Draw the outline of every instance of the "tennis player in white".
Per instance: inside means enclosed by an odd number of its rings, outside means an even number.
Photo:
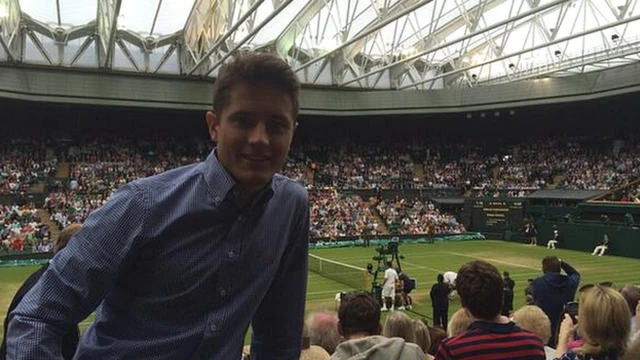
[[[388,311],[387,305],[390,304],[389,308],[392,312],[395,308],[395,293],[396,283],[399,278],[397,271],[393,267],[392,262],[387,262],[387,267],[388,267],[385,271],[385,279],[382,290],[383,304],[381,311]]]

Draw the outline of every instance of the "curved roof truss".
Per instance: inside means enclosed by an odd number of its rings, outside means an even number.
[[[0,0],[0,62],[8,63],[167,75],[207,79],[215,77],[220,66],[239,51],[252,50],[276,53],[291,64],[303,83],[329,86],[389,89],[438,89],[454,87],[472,87],[550,77],[560,77],[600,70],[640,61],[640,0],[191,0]]]

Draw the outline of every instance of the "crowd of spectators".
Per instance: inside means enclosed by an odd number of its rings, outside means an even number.
[[[187,141],[163,140],[107,139],[103,140],[92,140],[79,143],[69,147],[64,157],[70,164],[70,173],[69,190],[81,193],[101,193],[105,191],[113,190],[133,180],[158,174],[176,167],[204,160],[209,153],[209,149],[205,142],[194,140]]]
[[[62,229],[73,223],[83,223],[91,212],[99,208],[105,204],[112,192],[107,190],[102,193],[86,194],[71,191],[51,193],[45,199],[44,204],[44,208],[48,210],[50,214],[50,219],[55,222],[59,229]]]
[[[44,181],[51,176],[55,175],[56,167],[56,157],[47,152],[47,148],[44,143],[36,141],[15,140],[7,143],[0,143],[0,195],[18,194],[27,192],[31,186],[37,182]]]
[[[466,231],[463,225],[459,223],[453,215],[443,214],[430,202],[425,202],[416,199],[410,200],[397,198],[393,200],[383,200],[377,204],[376,208],[379,213],[385,222],[391,233],[405,235],[430,234],[430,235],[445,234],[458,234]]]
[[[341,237],[358,237],[372,235],[377,231],[378,225],[374,218],[370,204],[358,196],[354,195],[340,195],[336,189],[325,189],[327,190],[314,191],[310,193],[310,235],[311,241],[335,240]]]
[[[25,251],[38,252],[47,252],[53,250],[53,245],[50,238],[50,232],[48,226],[42,222],[38,215],[38,211],[33,203],[20,206],[16,205],[0,205],[0,252],[7,252]]]
[[[365,189],[381,188],[390,189],[408,189],[414,187],[414,163],[407,149],[397,146],[386,144],[384,146],[376,145],[367,146],[359,144],[345,144],[332,149],[323,148],[326,153],[317,157],[313,157],[314,185],[317,188],[338,187],[336,188]],[[312,148],[305,151],[314,155],[319,153],[318,148]]]
[[[527,305],[517,309],[511,307],[505,312],[504,302],[508,294],[514,295],[515,283],[505,271],[504,278],[495,266],[485,261],[477,260],[464,264],[455,274],[455,285],[442,283],[442,273],[434,287],[442,285],[449,291],[443,292],[444,302],[457,301],[447,295],[453,286],[462,307],[443,325],[434,324],[429,320],[412,318],[402,311],[391,312],[382,322],[381,311],[381,300],[365,292],[342,293],[336,300],[340,302],[338,312],[323,310],[309,313],[305,325],[307,337],[304,342],[324,349],[323,355],[314,359],[466,359],[506,358],[552,360],[596,360],[600,359],[635,360],[640,352],[640,286],[627,285],[618,290],[609,283],[580,285],[580,272],[556,257],[548,256],[542,260],[542,272],[538,278],[530,280],[530,285],[525,291]],[[398,295],[396,301],[403,302]]]

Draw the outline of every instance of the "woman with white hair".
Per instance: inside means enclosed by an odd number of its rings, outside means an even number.
[[[542,309],[537,306],[531,305],[526,305],[516,311],[513,315],[513,320],[516,325],[523,329],[531,332],[537,336],[545,345],[551,336],[551,324],[549,319]],[[552,347],[545,346],[546,359],[551,360],[555,359],[555,351]]]
[[[631,314],[624,298],[618,291],[609,287],[597,285],[587,290],[581,295],[578,313],[578,322],[575,326],[570,316],[566,315],[560,327],[556,356],[561,360],[617,360],[622,358],[626,351],[630,334],[630,319]],[[577,331],[584,341],[583,345],[575,349],[568,350],[568,343]]]

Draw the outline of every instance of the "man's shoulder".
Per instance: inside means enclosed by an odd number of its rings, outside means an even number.
[[[191,179],[202,177],[201,166],[202,163],[194,163],[191,164],[172,169],[159,174],[140,179],[135,180],[131,183],[142,189],[151,190],[157,189],[157,190],[169,187],[175,187],[176,184],[183,183]]]
[[[275,174],[273,178],[273,182],[275,183],[276,191],[280,191],[284,192],[288,196],[293,196],[298,197],[302,199],[308,200],[308,192],[306,188],[299,182],[280,174]]]

